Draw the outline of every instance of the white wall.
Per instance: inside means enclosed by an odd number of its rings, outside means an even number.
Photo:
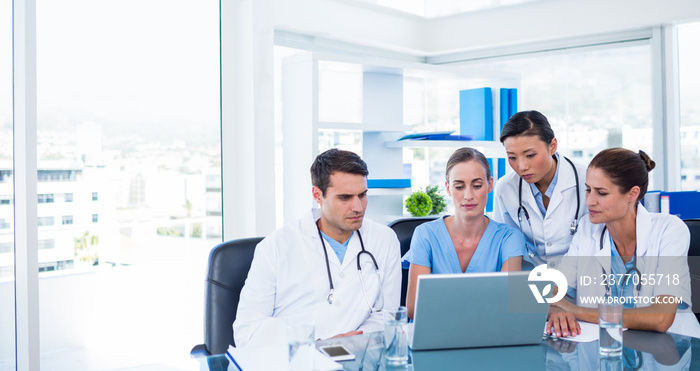
[[[319,36],[330,39],[414,54],[421,54],[424,49],[423,37],[426,20],[420,17],[391,10],[386,8],[358,1],[338,0],[274,0],[274,26],[276,30],[289,31],[309,35]]]

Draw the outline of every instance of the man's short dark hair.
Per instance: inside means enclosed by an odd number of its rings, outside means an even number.
[[[321,190],[324,197],[327,189],[330,185],[330,177],[333,172],[340,172],[364,176],[366,177],[369,173],[366,163],[356,154],[349,151],[332,148],[318,155],[314,161],[310,169],[312,181],[312,185],[317,187]]]

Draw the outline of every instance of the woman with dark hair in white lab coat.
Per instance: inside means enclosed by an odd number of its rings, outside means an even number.
[[[505,147],[509,166],[514,170],[496,181],[494,196],[494,220],[513,226],[521,230],[526,240],[527,254],[524,259],[536,266],[548,262],[553,267],[555,262],[548,257],[564,255],[567,251],[572,238],[576,232],[579,219],[587,214],[584,189],[585,177],[585,169],[577,167],[567,158],[557,153],[557,141],[546,117],[538,111],[523,111],[515,114],[507,121],[501,132],[500,140]]]
[[[574,294],[576,305],[564,299],[551,305],[547,328],[549,333],[553,332],[558,336],[577,336],[580,332],[578,321],[598,323],[597,299],[623,303],[623,328],[674,333],[697,337],[700,333],[700,326],[691,308],[691,293],[687,257],[690,241],[690,233],[685,223],[675,215],[648,212],[639,202],[647,191],[648,173],[656,165],[642,150],[637,153],[621,148],[612,148],[601,151],[593,158],[587,170],[586,203],[589,214],[581,220],[579,231],[573,239],[569,250],[558,268],[566,277],[570,293]]]

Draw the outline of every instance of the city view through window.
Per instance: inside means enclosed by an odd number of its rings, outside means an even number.
[[[219,1],[94,2],[85,0],[37,1],[38,209],[38,238],[42,370],[111,369],[151,363],[172,364],[174,368],[191,369],[190,348],[203,340],[203,294],[207,255],[210,249],[221,241],[221,149],[219,115]],[[2,87],[0,113],[0,294],[2,347],[0,351],[0,365],[9,364],[14,356],[14,346],[6,346],[5,335],[14,333],[14,321],[5,321],[8,312],[14,308],[13,300],[5,300],[5,292],[13,287],[13,206],[11,58],[1,58]],[[2,22],[2,45],[11,48],[12,22]],[[11,5],[0,9],[0,17],[11,19]]]

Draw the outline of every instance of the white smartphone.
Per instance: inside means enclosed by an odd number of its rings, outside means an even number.
[[[354,354],[351,353],[347,348],[342,345],[332,345],[328,346],[323,346],[318,349],[334,361],[343,361],[354,360],[355,358]]]

